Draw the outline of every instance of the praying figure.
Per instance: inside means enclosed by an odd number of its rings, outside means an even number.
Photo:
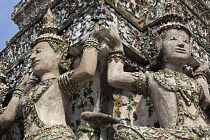
[[[83,55],[79,66],[75,70],[70,70],[71,60],[68,56],[68,44],[61,37],[57,35],[58,30],[53,15],[49,9],[44,18],[45,23],[43,27],[43,33],[34,41],[32,53],[30,57],[32,62],[33,76],[26,76],[25,78],[19,86],[14,92],[12,98],[3,114],[0,115],[0,126],[1,130],[6,129],[9,127],[17,115],[23,116],[24,122],[24,139],[27,140],[54,139],[66,139],[64,140],[76,139],[75,135],[70,127],[66,122],[66,113],[68,109],[68,105],[71,96],[88,83],[92,78],[96,70],[99,47],[99,43],[97,39],[99,31],[98,25],[96,23],[93,33],[91,34],[91,38],[86,39],[84,43]]]
[[[183,71],[184,66],[187,64],[191,57],[192,43],[192,38],[190,30],[182,24],[177,22],[167,22],[161,26],[157,32],[157,35],[155,40],[156,48],[158,48],[158,55],[156,60],[159,65],[161,65],[158,70],[134,73],[124,71],[124,61],[125,55],[119,34],[117,29],[115,26],[111,26],[109,41],[107,45],[114,50],[110,53],[108,67],[108,82],[111,86],[133,92],[138,92],[145,96],[150,97],[157,115],[160,126],[160,128],[141,126],[143,127],[132,126],[118,125],[115,137],[116,140],[138,139],[189,139],[187,138],[196,139],[202,138],[206,139],[210,139],[210,128],[208,124],[206,116],[204,113],[203,108],[210,104],[210,99],[208,85],[206,77],[209,71],[208,64],[204,64],[194,69],[192,76],[186,75]]]

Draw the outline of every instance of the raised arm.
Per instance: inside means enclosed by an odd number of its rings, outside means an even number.
[[[19,102],[19,97],[14,96],[14,98],[13,96],[9,103],[3,114],[0,115],[0,129],[7,129],[12,123],[14,119],[15,119],[17,106]]]
[[[92,79],[95,74],[97,65],[98,58],[99,48],[100,45],[98,39],[94,36],[96,35],[91,35],[85,42],[84,47],[83,54],[79,67],[73,71],[73,73],[71,77],[71,80],[78,84],[78,89],[79,89],[85,85]],[[98,30],[98,26],[96,25],[97,26],[94,30]],[[98,31],[94,31],[96,32]],[[93,34],[95,34],[94,32]]]
[[[95,74],[97,65],[100,42],[98,41],[100,32],[99,31],[99,26],[100,25],[96,24],[92,34],[91,34],[90,38],[87,39],[84,44],[83,54],[79,67],[72,71],[70,71],[60,76],[59,80],[59,84],[62,89],[67,93],[71,95],[72,94],[73,94],[85,85],[92,79]]]
[[[205,99],[201,100],[201,107],[205,107],[209,105],[210,103],[209,87],[207,81],[207,75],[209,71],[208,64],[203,64],[205,65],[202,65],[196,69],[195,73],[194,71],[194,76],[196,80],[200,85],[202,88],[204,96],[204,98]]]
[[[125,56],[122,43],[120,37],[118,33],[118,29],[113,25],[111,25],[110,38],[110,42],[108,43],[109,47],[113,48],[113,51],[110,53],[108,65],[108,83],[112,86],[118,88],[124,89],[130,91],[137,91],[136,86],[134,86],[134,84],[136,80],[134,74],[133,76],[131,72],[125,72],[124,69],[124,64],[123,60]],[[144,81],[144,75],[142,78],[143,78]]]
[[[29,79],[29,75],[26,75],[24,79],[18,87],[18,89],[17,87],[13,93],[13,96],[8,105],[7,106],[7,107],[3,113],[3,114],[0,115],[0,129],[6,129],[11,125],[15,118],[17,114],[17,110],[21,95],[22,95],[23,91],[23,89],[25,89],[27,82]]]

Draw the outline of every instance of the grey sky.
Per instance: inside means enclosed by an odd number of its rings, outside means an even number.
[[[7,41],[5,40],[10,40],[19,30],[17,26],[11,19],[11,14],[14,6],[18,4],[21,1],[19,0],[0,0],[0,51],[2,51],[6,46],[5,42]]]

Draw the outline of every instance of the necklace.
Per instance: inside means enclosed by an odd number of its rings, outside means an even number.
[[[184,116],[186,116],[194,120],[200,115],[198,114],[200,114],[202,118],[206,120],[206,118],[201,109],[199,105],[199,101],[204,98],[204,95],[202,87],[200,86],[199,85],[196,80],[193,79],[182,73],[177,72],[170,70],[164,70],[166,71],[161,70],[158,72],[154,73],[154,78],[159,85],[168,90],[176,93],[177,105],[178,112],[177,125],[182,125],[184,122]],[[187,106],[191,106],[192,102],[193,102],[195,107],[197,110],[195,114],[190,113],[184,109],[184,102],[185,102]],[[176,80],[174,84],[170,84],[168,78]]]
[[[30,125],[34,122],[40,128],[45,126],[43,122],[42,122],[38,116],[35,106],[35,104],[45,92],[52,84],[55,78],[51,78],[43,81],[39,83],[34,87],[31,89],[27,95],[23,97],[21,104],[21,109],[24,110],[24,122],[25,130],[27,130],[26,128],[30,127]],[[41,90],[38,93],[38,89],[42,86]]]

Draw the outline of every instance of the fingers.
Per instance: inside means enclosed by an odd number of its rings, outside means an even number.
[[[93,31],[91,35],[89,36],[92,38],[93,38],[97,37],[99,30],[99,24],[97,23],[95,23]]]
[[[97,22],[94,27],[93,33],[98,33],[99,31],[99,24]]]
[[[122,49],[122,45],[120,37],[118,32],[118,28],[113,24],[111,24],[110,29],[111,30],[109,30],[102,26],[100,28],[98,23],[95,23],[93,31],[91,35],[90,36],[91,38],[95,38],[96,39],[100,42],[104,41],[109,47],[118,48]]]
[[[195,70],[198,71],[204,71],[208,73],[209,71],[209,65],[208,64],[204,64],[200,66]]]
[[[92,37],[96,37],[97,38],[101,37],[104,38],[102,37],[110,38],[114,38],[112,37],[119,39],[120,39],[120,36],[119,36],[117,27],[113,24],[111,24],[110,29],[110,33],[106,33],[108,32],[104,29],[101,29],[101,31],[98,23],[95,23],[93,31],[91,35],[89,36]]]
[[[117,27],[113,24],[111,24],[110,30],[111,28],[110,33],[110,34],[113,38],[114,37],[118,39],[120,39],[120,36],[119,36]]]

